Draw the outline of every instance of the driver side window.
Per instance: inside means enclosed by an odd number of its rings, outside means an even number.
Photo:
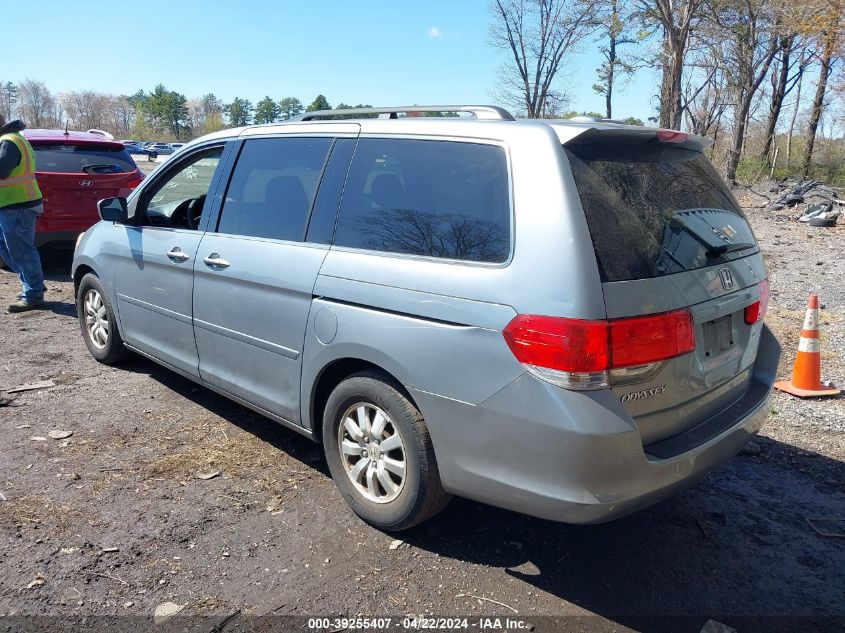
[[[194,155],[167,174],[149,191],[145,193],[144,225],[171,228],[196,229],[208,192],[223,151],[222,146]]]

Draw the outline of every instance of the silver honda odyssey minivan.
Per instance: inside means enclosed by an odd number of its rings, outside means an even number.
[[[519,120],[493,106],[436,106],[312,112],[292,122],[226,130],[194,140],[176,153],[128,197],[100,201],[101,221],[79,238],[72,266],[84,343],[99,362],[118,363],[128,351],[143,355],[323,444],[332,476],[347,502],[361,518],[387,531],[408,528],[436,514],[453,494],[540,517],[574,523],[604,522],[656,502],[692,484],[738,452],[764,421],[781,348],[763,321],[769,294],[762,257],[748,223],[705,154],[705,139],[681,133],[598,120]]]

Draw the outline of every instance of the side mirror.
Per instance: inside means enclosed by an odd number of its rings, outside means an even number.
[[[110,222],[125,223],[128,221],[128,212],[127,201],[125,197],[112,197],[98,201],[97,206],[101,220]]]

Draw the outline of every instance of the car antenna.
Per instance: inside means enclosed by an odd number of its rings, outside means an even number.
[[[65,128],[64,135],[69,136],[68,126],[69,124],[69,119],[66,119],[66,124]]]

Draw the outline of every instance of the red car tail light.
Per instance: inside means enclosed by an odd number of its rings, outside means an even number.
[[[769,300],[769,285],[768,280],[764,280],[759,283],[760,299],[756,302],[745,308],[744,319],[746,324],[751,325],[763,320],[767,311]]]
[[[643,365],[669,359],[695,350],[695,336],[691,312],[685,309],[661,314],[604,321],[593,321],[534,315],[518,315],[503,329],[503,335],[514,356],[533,373],[545,380],[570,389],[595,389],[609,386],[609,369]]]
[[[144,173],[138,172],[132,176],[135,176],[124,185],[131,190],[133,190],[141,184],[145,177]]]

